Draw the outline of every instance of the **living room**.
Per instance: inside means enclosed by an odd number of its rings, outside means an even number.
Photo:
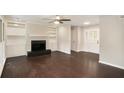
[[[66,77],[124,77],[124,73],[123,54],[122,50],[123,50],[122,46],[123,46],[122,40],[123,36],[122,37],[123,29],[123,16],[113,16],[81,15],[37,15],[33,16],[29,15],[6,15],[1,17],[1,47],[2,51],[1,52],[1,64],[0,69],[2,77],[30,77],[28,78],[35,77],[59,77],[57,78]]]

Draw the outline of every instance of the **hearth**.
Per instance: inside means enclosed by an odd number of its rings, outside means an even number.
[[[31,43],[31,50],[32,51],[28,52],[28,56],[39,56],[47,54],[51,54],[51,50],[46,49],[46,40],[32,40]]]

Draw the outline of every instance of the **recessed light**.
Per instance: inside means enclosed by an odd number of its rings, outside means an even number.
[[[91,24],[89,23],[91,22],[85,22],[82,24],[87,25]]]

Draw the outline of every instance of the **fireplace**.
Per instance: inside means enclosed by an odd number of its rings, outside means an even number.
[[[31,43],[31,51],[29,52],[28,53],[29,58],[31,56],[39,56],[47,54],[51,54],[51,50],[47,49],[46,48],[46,40],[32,40]]]
[[[43,41],[31,41],[31,51],[39,51],[46,50],[46,40],[41,40]]]

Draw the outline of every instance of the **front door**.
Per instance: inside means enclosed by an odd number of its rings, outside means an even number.
[[[99,29],[85,29],[84,32],[84,50],[88,52],[99,53]]]

